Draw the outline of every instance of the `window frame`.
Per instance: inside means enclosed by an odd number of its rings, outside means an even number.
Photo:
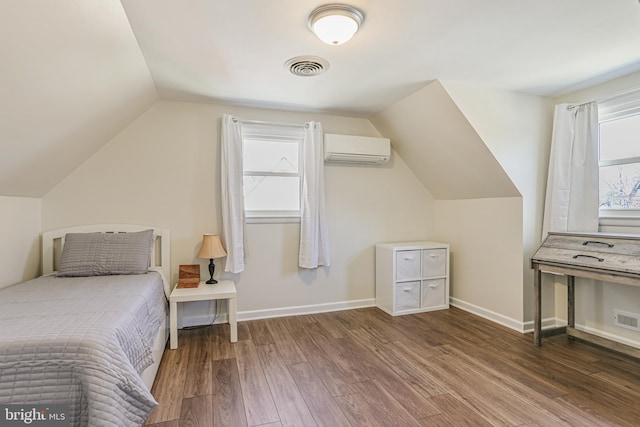
[[[302,152],[304,136],[304,130],[303,125],[287,124],[281,124],[265,122],[241,122],[241,132],[243,147],[243,156],[244,158],[246,146],[245,141],[251,141],[269,143],[269,142],[288,143],[297,144],[298,162],[297,172],[251,171],[246,171],[243,163],[243,180],[245,176],[254,176],[297,177],[299,180],[298,191],[298,201],[299,205],[297,210],[248,210],[245,205],[245,218],[247,223],[299,223],[301,214],[303,169],[303,163]]]
[[[640,116],[640,91],[637,90],[610,98],[603,102],[598,103],[599,110],[598,115],[598,131],[600,128],[600,124],[633,116]],[[606,226],[640,227],[640,209],[610,208],[599,208],[599,225]],[[620,158],[603,160],[598,159],[598,164],[599,170],[603,167],[629,164],[640,163],[640,156],[632,156]],[[598,133],[598,149],[600,153],[600,136]]]

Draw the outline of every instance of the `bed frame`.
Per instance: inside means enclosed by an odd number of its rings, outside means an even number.
[[[57,262],[65,242],[66,233],[83,233],[98,232],[109,233],[136,232],[153,229],[154,241],[150,258],[150,270],[162,273],[165,296],[167,300],[170,293],[169,281],[171,277],[170,272],[170,231],[152,226],[121,224],[99,224],[97,225],[87,225],[47,231],[42,233],[42,257],[43,275],[55,274],[57,270]],[[152,349],[154,364],[145,369],[141,376],[146,386],[151,390],[166,344],[168,336],[168,322],[165,318],[158,331]]]

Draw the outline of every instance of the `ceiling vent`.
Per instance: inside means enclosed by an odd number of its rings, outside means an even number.
[[[323,58],[312,56],[300,56],[289,59],[285,64],[285,66],[293,75],[306,77],[319,75],[329,69],[329,63]]]

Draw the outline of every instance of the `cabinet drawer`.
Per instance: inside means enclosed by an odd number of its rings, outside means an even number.
[[[420,278],[420,250],[405,250],[396,252],[396,280],[407,280]]]
[[[395,286],[395,304],[394,311],[400,311],[420,308],[420,282],[418,281],[411,282],[397,283]]]
[[[423,264],[422,277],[431,277],[446,276],[446,249],[428,249],[423,251]]]
[[[441,306],[446,305],[446,300],[447,296],[445,293],[446,286],[445,285],[445,279],[434,279],[432,280],[426,280],[422,281],[422,291],[421,289],[422,297],[422,302],[421,306],[424,308]]]

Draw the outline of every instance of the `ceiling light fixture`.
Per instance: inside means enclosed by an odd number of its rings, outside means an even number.
[[[319,7],[312,11],[308,19],[308,25],[312,32],[325,43],[333,45],[343,44],[352,38],[364,21],[364,16],[361,11],[351,6],[343,4],[328,4]]]

